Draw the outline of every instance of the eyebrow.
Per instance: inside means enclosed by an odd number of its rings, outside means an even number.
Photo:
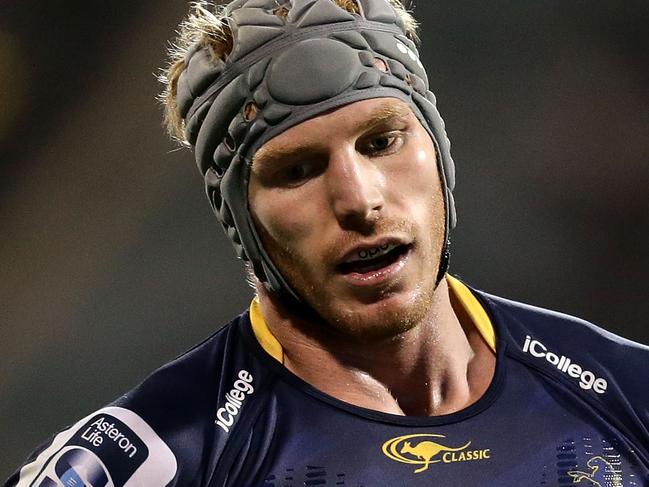
[[[274,165],[282,161],[300,158],[302,156],[312,155],[319,151],[308,145],[297,144],[289,148],[280,147],[274,148],[262,147],[257,151],[253,157],[253,167],[256,165]],[[408,117],[410,111],[409,107],[395,104],[389,102],[385,102],[371,112],[370,116],[358,124],[356,128],[357,133],[361,133],[368,132],[376,128],[398,119],[404,119]]]

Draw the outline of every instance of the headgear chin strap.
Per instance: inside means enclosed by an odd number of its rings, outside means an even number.
[[[455,183],[454,168],[444,124],[435,106],[435,97],[428,89],[428,80],[414,44],[406,37],[403,23],[387,0],[357,0],[361,15],[349,13],[330,0],[291,0],[287,18],[281,18],[272,12],[277,8],[277,0],[236,0],[226,8],[233,36],[233,49],[226,61],[214,60],[208,48],[197,45],[185,57],[186,68],[178,80],[177,103],[185,123],[187,140],[194,146],[197,164],[205,179],[207,195],[218,218],[233,243],[239,257],[251,263],[256,276],[274,294],[303,307],[304,302],[286,281],[267,254],[252,220],[248,205],[248,185],[253,154],[267,141],[291,127],[317,115],[356,101],[382,97],[398,98],[408,104],[434,141],[446,205],[446,234],[438,278],[438,283],[448,267],[448,234],[456,220],[452,192]]]

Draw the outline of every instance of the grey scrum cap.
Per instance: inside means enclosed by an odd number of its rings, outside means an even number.
[[[444,124],[435,106],[435,97],[428,89],[428,80],[415,45],[406,37],[403,23],[387,0],[357,0],[360,14],[349,13],[330,0],[292,0],[283,4],[289,11],[285,18],[274,14],[279,2],[275,0],[236,0],[225,8],[233,38],[233,49],[225,61],[215,60],[207,48],[197,45],[188,52],[185,59],[186,68],[178,80],[177,103],[185,125],[187,140],[195,149],[196,162],[204,177],[208,198],[240,258],[251,263],[256,276],[272,292],[295,303],[304,304],[267,255],[256,230],[248,206],[248,186],[251,163],[256,150],[273,137],[291,127],[319,114],[356,101],[382,97],[398,98],[408,104],[434,141],[446,205],[446,240],[438,281],[446,270],[448,257],[448,232],[455,224],[455,210],[452,192],[455,182],[454,168]]]

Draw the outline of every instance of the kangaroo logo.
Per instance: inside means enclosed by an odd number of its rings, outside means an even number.
[[[576,471],[570,471],[566,473],[573,479],[573,483],[577,484],[585,481],[597,487],[623,487],[621,476],[607,460],[600,456],[596,456],[588,460],[586,464],[590,469],[590,472]]]
[[[450,447],[428,439],[420,441],[413,446],[412,440],[424,438],[434,438],[445,439],[445,435],[433,434],[412,434],[391,439],[384,443],[382,447],[383,453],[391,459],[399,462],[414,465],[422,465],[413,472],[420,473],[427,470],[431,464],[441,462],[448,463],[462,460],[448,460],[444,458],[435,458],[441,453],[459,452],[469,447],[471,440],[462,446],[456,447]]]

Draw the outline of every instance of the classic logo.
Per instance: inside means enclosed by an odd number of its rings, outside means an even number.
[[[403,463],[414,465],[421,465],[421,467],[414,470],[414,473],[420,473],[428,469],[430,464],[439,463],[449,464],[450,463],[489,459],[491,454],[490,449],[469,450],[471,440],[460,446],[446,445],[446,436],[438,434],[410,434],[391,439],[385,442],[382,447],[383,453],[390,459]]]

